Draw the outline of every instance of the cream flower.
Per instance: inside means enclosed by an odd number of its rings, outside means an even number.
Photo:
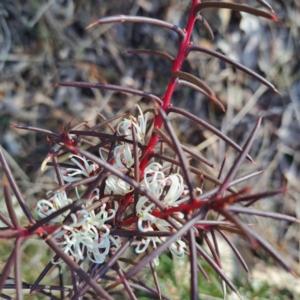
[[[164,203],[168,206],[175,206],[180,204],[188,200],[189,200],[189,196],[181,199],[179,198],[183,195],[186,195],[188,191],[185,191],[184,186],[183,177],[179,174],[172,174],[165,180],[167,187],[169,184],[169,189],[167,193],[164,197]]]
[[[71,200],[73,199],[67,198],[65,191],[61,191],[63,192],[56,193],[49,199],[47,200],[43,199],[38,201],[36,205],[35,210],[39,217],[41,218],[45,218],[45,217],[50,215],[60,209],[74,202]],[[62,222],[63,220],[69,212],[69,210],[54,218],[49,222],[54,223]],[[48,194],[51,193],[50,191]]]
[[[91,161],[86,159],[85,157],[82,157],[78,155],[70,155],[71,159],[70,160],[79,168],[73,167],[75,168],[67,168],[63,173],[63,179],[67,182],[71,182],[76,181],[82,179],[82,177],[80,176],[89,177],[91,173],[95,172],[99,167],[98,165]]]
[[[185,189],[182,176],[179,174],[173,174],[166,178],[164,174],[161,170],[162,166],[157,163],[150,163],[145,170],[144,180],[141,183],[152,195],[158,199],[163,196],[163,203],[169,206],[175,206],[188,200],[190,197],[183,197],[189,192]],[[165,220],[156,217],[152,215],[155,205],[149,201],[147,197],[141,196],[136,206],[137,215],[139,218],[137,224],[138,229],[143,232],[153,231],[156,230],[169,232],[171,229],[171,225]],[[135,250],[136,253],[141,253],[145,251],[151,242],[153,248],[156,248],[158,243],[161,243],[167,239],[164,237],[147,237],[138,242],[138,244]],[[183,257],[186,244],[179,238],[178,240],[171,244],[169,248],[173,255],[180,257]],[[159,262],[158,257],[154,261],[157,265]],[[185,216],[179,213],[177,216],[182,218]],[[165,188],[168,188],[166,194],[163,195]],[[176,221],[176,222],[180,227],[182,225]]]
[[[88,160],[84,157],[82,157],[78,155],[72,155],[70,156],[70,160],[78,167],[67,168],[62,172],[63,178],[65,182],[74,182],[82,179],[82,175],[84,177],[88,177],[92,175],[93,175],[93,173],[99,169],[99,166],[90,160]],[[79,200],[80,198],[78,190],[78,186],[74,189]]]
[[[144,145],[145,143],[146,129],[149,116],[149,112],[148,112],[144,115],[140,108],[136,103],[136,105],[140,113],[139,117],[138,115],[138,120],[135,118],[131,116],[130,119],[124,118],[124,120],[118,124],[117,131],[120,135],[125,135],[127,139],[132,140],[132,128],[134,128],[136,135],[138,143],[139,142]]]
[[[161,171],[162,167],[160,164],[154,162],[147,166],[144,173],[144,178],[141,183],[141,186],[145,186],[155,197],[159,198],[161,194],[163,191],[165,184],[165,176],[163,172]]]
[[[173,255],[177,256],[178,257],[183,257],[185,252],[185,250],[187,247],[186,243],[179,239],[172,243],[169,248]]]
[[[106,180],[106,184],[104,192],[105,195],[112,195],[110,194],[119,195],[125,195],[134,190],[133,189],[128,183],[125,182],[125,181],[114,175],[109,175]]]
[[[97,214],[93,211],[88,212],[87,210],[83,209],[79,211],[75,214],[71,214],[72,222],[68,225],[63,225],[61,231],[54,236],[55,243],[60,246],[65,253],[74,257],[75,261],[83,260],[86,256],[92,261],[96,263],[103,263],[108,253],[111,248],[116,249],[120,248],[120,244],[115,237],[109,235],[110,231],[109,227],[105,223],[115,216],[115,210],[110,209],[108,213],[105,209],[105,205],[102,205],[99,213]],[[61,261],[52,263],[60,263]],[[101,233],[99,234],[100,229]]]
[[[118,168],[129,168],[134,164],[134,160],[132,152],[130,148],[129,144],[122,144],[124,145],[117,146],[114,150],[114,157],[116,162],[115,165]]]

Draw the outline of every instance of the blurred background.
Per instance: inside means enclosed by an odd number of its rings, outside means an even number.
[[[106,91],[63,87],[53,88],[54,82],[67,81],[86,81],[116,84],[146,91],[160,96],[164,94],[170,75],[171,63],[159,57],[143,55],[123,55],[127,49],[150,49],[163,51],[173,56],[177,55],[178,43],[177,34],[148,24],[127,23],[96,26],[85,31],[85,27],[99,18],[118,14],[135,15],[158,18],[184,28],[187,20],[191,0],[177,0],[111,0],[107,1],[95,0],[0,0],[0,143],[30,208],[34,205],[42,192],[48,191],[54,179],[47,175],[40,177],[39,165],[48,153],[44,135],[12,128],[11,125],[35,126],[57,132],[61,130],[62,124],[72,121],[74,125],[87,120],[91,126],[99,121],[98,111],[108,117],[129,110],[134,113],[134,104],[138,102],[144,110],[152,104],[138,97]],[[264,120],[251,153],[259,169],[264,169],[263,175],[254,181],[246,182],[244,186],[253,185],[252,192],[260,192],[284,187],[289,188],[285,194],[262,201],[256,208],[285,213],[300,218],[300,36],[300,0],[269,0],[280,21],[276,23],[239,12],[208,9],[202,13],[213,29],[215,38],[212,42],[200,22],[196,24],[192,38],[194,44],[218,51],[243,64],[268,79],[280,92],[280,96],[257,81],[219,60],[200,53],[191,53],[183,66],[183,70],[199,77],[210,85],[227,109],[225,113],[201,95],[188,88],[178,87],[172,100],[174,105],[188,110],[215,126],[239,144],[244,144],[259,115],[264,114]],[[237,239],[236,243],[251,266],[253,279],[248,282],[224,245],[224,267],[231,277],[239,281],[239,289],[246,299],[300,299],[300,282],[274,265],[263,253],[254,253],[246,244]],[[228,155],[225,172],[229,169],[236,156],[235,152],[206,130],[185,120],[171,116],[173,125],[182,142],[197,151],[201,151],[217,168],[210,173],[217,175],[226,151]],[[263,236],[299,271],[300,254],[299,256],[300,230],[299,225],[258,218],[247,218],[248,222],[255,223],[256,230]],[[172,278],[165,281],[166,289],[177,299],[184,299],[188,288],[176,283],[184,272],[184,264],[176,269],[183,271],[180,276],[161,265],[161,276]],[[220,288],[212,279],[217,288],[203,286],[204,299],[214,299],[220,297]],[[32,260],[33,249],[24,253],[24,260],[28,259],[28,264],[42,263],[42,256]],[[258,169],[248,163],[241,168],[240,174],[247,174]],[[10,242],[1,242],[4,246],[0,252],[0,262],[7,258],[5,251]],[[261,8],[257,1],[229,1],[247,4]],[[166,266],[171,263],[166,255]]]

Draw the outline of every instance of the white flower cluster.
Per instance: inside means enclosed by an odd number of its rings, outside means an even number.
[[[172,174],[168,177],[161,171],[162,167],[159,163],[152,163],[146,167],[144,179],[141,183],[141,185],[148,189],[157,199],[161,198],[166,207],[178,206],[177,205],[189,200],[189,196],[186,196],[188,192],[185,188],[182,176],[179,174]],[[139,218],[138,223],[138,229],[143,232],[158,230],[166,232],[170,232],[172,228],[170,224],[166,221],[156,217],[151,214],[152,213],[156,205],[150,202],[147,197],[143,196],[139,198],[136,208],[137,214]],[[151,241],[154,249],[159,244],[165,241],[166,237],[146,237],[139,243],[135,250],[138,253],[144,252],[148,247]],[[169,249],[175,255],[179,257],[183,257],[186,244],[180,238],[176,242],[172,243]],[[184,217],[181,212],[176,215],[180,218]],[[158,259],[156,259],[154,263],[158,264]],[[176,223],[180,226],[180,223]]]
[[[132,140],[132,126],[135,131],[137,139],[137,141],[144,145],[145,143],[146,129],[149,116],[149,112],[148,112],[144,115],[140,107],[136,104],[136,106],[139,110],[140,114],[138,117],[138,120],[132,116],[131,115],[130,119],[124,118],[125,119],[121,122],[120,122],[117,128],[118,133],[121,135],[125,135],[127,139]]]
[[[98,170],[99,166],[93,162],[85,158],[78,155],[70,155],[70,159],[75,165],[75,167],[69,168],[65,168],[67,169],[63,171],[63,178],[65,182],[74,182],[82,179],[82,176],[87,178],[95,174],[93,173]],[[78,192],[78,188],[76,187],[75,189],[78,199],[80,199],[80,197]]]
[[[104,223],[106,223],[115,216],[115,211],[111,209],[109,211],[110,215],[105,209],[105,205],[103,205],[99,213],[97,214],[92,210],[90,212],[84,209],[80,210],[75,214],[71,214],[72,222],[68,225],[63,225],[61,229],[54,237],[56,242],[62,249],[66,253],[73,256],[76,261],[83,260],[86,256],[92,261],[99,264],[104,262],[109,251],[113,248],[118,249],[120,246],[118,239],[110,235],[109,227]]]
[[[71,216],[72,222],[67,225],[62,225],[58,233],[54,235],[55,242],[62,248],[64,252],[74,257],[75,261],[83,260],[86,255],[91,261],[98,263],[103,263],[110,249],[118,249],[120,245],[116,238],[110,235],[109,225],[105,225],[115,216],[115,210],[111,209],[107,211],[105,209],[105,204],[101,206],[100,212],[96,214],[94,210],[89,211],[89,205],[99,196],[95,195],[86,205],[83,205],[83,209],[79,210],[76,214],[72,213]],[[39,217],[43,218],[50,215],[59,209],[73,203],[73,199],[67,198],[65,191],[56,193],[48,200],[43,199],[38,201],[35,209]],[[48,223],[62,223],[62,222],[69,212],[69,210],[55,218],[54,218]]]
[[[115,216],[118,203],[114,203],[115,209],[107,209],[105,204],[96,211],[90,207],[94,202],[99,200],[99,190],[97,187],[92,194],[93,198],[86,202],[78,212],[70,214],[71,220],[66,224],[61,223],[70,212],[70,210],[54,218],[50,222],[62,224],[58,232],[54,235],[54,239],[64,252],[73,257],[77,261],[82,260],[86,257],[96,263],[103,263],[109,251],[114,251],[120,247],[120,238],[111,236],[109,223]],[[143,179],[140,184],[150,192],[156,199],[160,199],[167,208],[177,206],[189,199],[188,192],[185,188],[182,176],[178,174],[165,175],[160,164],[154,162],[149,164],[145,170]],[[140,196],[136,206],[136,210],[138,218],[137,227],[141,232],[156,231],[170,232],[173,228],[166,220],[155,217],[153,213],[155,206],[146,196]],[[100,166],[80,155],[71,155],[70,159],[74,166],[63,170],[62,175],[65,182],[74,182],[97,174]],[[135,130],[138,143],[144,144],[149,113],[143,114],[139,106],[138,107],[140,114],[137,119],[131,116],[129,119],[125,118],[117,127],[117,134],[125,136],[128,140],[132,140],[132,130]],[[43,199],[36,204],[36,211],[39,217],[43,218],[72,203],[72,199],[68,198],[66,192],[56,192],[49,200]],[[132,144],[123,142],[114,149],[113,166],[118,169],[130,169],[134,163]],[[133,188],[123,180],[114,175],[109,175],[105,182],[104,195],[120,195],[124,196],[132,192]],[[155,248],[167,239],[163,237],[145,237],[134,242],[136,246],[135,253],[143,253],[150,244]],[[186,247],[186,243],[179,239],[168,247],[173,254],[179,257],[183,257]],[[177,213],[178,218],[184,218],[183,213]],[[76,195],[80,200],[80,194],[76,187]],[[105,160],[100,150],[100,157]],[[154,262],[158,265],[158,259]],[[180,226],[180,222],[175,221]]]
[[[148,111],[144,116],[140,107],[136,105],[140,113],[138,120],[131,115],[129,119],[125,118],[120,122],[117,128],[118,135],[124,135],[128,140],[132,140],[132,130],[134,130],[138,142],[145,145],[146,128],[149,115]],[[127,168],[131,168],[134,163],[134,159],[132,151],[132,145],[127,143],[123,143],[114,149],[114,161],[115,159],[114,167],[122,169]],[[123,180],[114,175],[109,175],[106,181],[106,185],[104,193],[107,195],[115,194],[116,195],[125,195],[133,191],[133,188],[127,183]],[[100,150],[100,156],[104,159],[101,152]]]
[[[64,191],[62,192],[56,193],[49,199],[48,200],[44,199],[38,201],[35,208],[36,212],[40,218],[43,218],[50,215],[60,209],[72,203],[73,203],[72,199],[67,198],[67,196],[65,192]],[[70,211],[66,211],[66,212],[62,214],[55,218],[51,219],[51,223],[59,223],[63,221],[63,220],[69,212]],[[51,192],[47,193],[50,194]]]

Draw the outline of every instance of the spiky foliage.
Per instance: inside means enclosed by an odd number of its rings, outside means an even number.
[[[171,75],[164,95],[158,96],[141,91],[109,84],[82,82],[61,82],[54,85],[108,90],[136,95],[153,100],[153,109],[143,112],[138,105],[136,116],[123,115],[114,117],[90,128],[87,122],[73,128],[70,123],[59,132],[52,132],[34,127],[16,126],[16,128],[37,131],[45,134],[51,152],[41,165],[41,171],[53,166],[56,175],[57,189],[48,192],[34,207],[39,218],[34,217],[20,192],[2,152],[0,158],[4,174],[3,187],[9,218],[1,213],[0,218],[7,227],[1,228],[0,237],[15,239],[15,247],[2,271],[0,282],[0,290],[11,285],[16,291],[17,298],[22,300],[24,288],[30,288],[30,293],[36,291],[57,300],[48,290],[59,290],[62,298],[78,299],[89,293],[102,299],[113,299],[113,291],[121,284],[130,299],[136,299],[135,291],[140,290],[160,298],[167,299],[161,292],[156,270],[160,255],[167,251],[178,257],[188,256],[190,263],[190,299],[198,299],[198,270],[207,280],[208,276],[198,261],[203,259],[216,271],[223,283],[236,293],[236,289],[223,271],[216,234],[220,235],[230,246],[247,273],[248,269],[241,255],[227,236],[226,232],[233,232],[249,240],[254,249],[262,248],[289,272],[294,273],[288,263],[254,230],[239,218],[240,214],[258,215],[267,218],[297,222],[295,218],[281,214],[250,209],[249,205],[263,198],[285,192],[281,190],[248,195],[250,188],[235,190],[234,185],[258,175],[260,171],[237,178],[237,172],[243,162],[255,164],[249,153],[262,120],[259,117],[245,144],[241,147],[217,129],[198,117],[184,110],[170,105],[173,92],[178,85],[185,85],[205,95],[223,110],[225,109],[210,87],[197,77],[181,71],[183,63],[191,51],[197,51],[216,57],[245,72],[276,92],[276,88],[262,77],[240,64],[217,52],[191,44],[191,36],[195,23],[198,18],[213,38],[211,28],[201,15],[201,11],[207,8],[220,8],[237,10],[272,20],[278,21],[274,11],[265,1],[258,1],[266,10],[257,9],[250,6],[226,2],[204,2],[192,0],[188,21],[185,29],[157,19],[122,15],[102,18],[89,26],[120,22],[135,22],[146,23],[173,31],[178,35],[179,49],[175,58],[163,52],[148,50],[131,50],[126,54],[146,54],[157,55],[172,62]],[[227,174],[222,174],[226,154],[217,179],[189,164],[190,157],[213,168],[212,163],[180,142],[168,118],[169,113],[183,116],[210,131],[236,150],[237,158]],[[22,282],[20,264],[22,244],[27,240],[37,236],[55,252],[54,256],[33,284]],[[62,279],[60,286],[45,287],[39,284],[53,265],[68,265],[72,275],[72,288],[65,287]],[[15,195],[28,221],[27,227],[20,225],[12,204],[10,188]],[[150,267],[156,289],[151,288],[137,276],[146,267]],[[216,186],[207,190],[202,188],[205,181],[209,181]],[[11,284],[7,279],[13,265],[15,274]],[[210,254],[202,247],[200,238],[207,244]],[[113,133],[108,133],[101,129],[109,127]],[[116,121],[120,122],[114,128],[111,124]]]

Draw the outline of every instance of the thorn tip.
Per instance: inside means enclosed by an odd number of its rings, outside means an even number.
[[[95,22],[94,22],[87,26],[85,29],[86,30],[98,24],[98,21],[97,21]]]
[[[282,94],[275,88],[274,87],[274,92],[280,95]]]

